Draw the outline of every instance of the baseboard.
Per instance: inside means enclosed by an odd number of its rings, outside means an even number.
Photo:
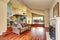
[[[49,27],[45,27],[47,33],[48,31],[49,33]]]
[[[0,35],[3,35],[2,31],[1,33],[0,31]]]
[[[3,35],[7,32],[5,31],[1,32],[0,31],[0,35]]]

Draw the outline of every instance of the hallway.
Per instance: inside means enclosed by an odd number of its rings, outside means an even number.
[[[46,40],[45,31],[45,29],[41,27],[32,27],[30,31],[27,30],[27,31],[19,35],[13,33],[7,34],[9,35],[2,36],[0,40]]]

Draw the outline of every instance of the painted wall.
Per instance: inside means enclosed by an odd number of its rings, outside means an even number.
[[[10,17],[12,14],[12,8],[10,3],[8,3],[7,6],[7,17]]]
[[[60,40],[60,23],[59,26],[57,28],[57,35],[56,33],[57,37],[56,35],[56,40]],[[59,18],[60,16],[60,0],[59,1]],[[59,19],[59,21],[60,21],[60,20]],[[59,22],[58,21],[58,23],[59,23]]]
[[[8,0],[0,0],[0,6],[1,4],[0,9],[0,34],[1,36],[3,32],[6,32],[7,28],[7,4]]]
[[[32,13],[30,9],[28,7],[27,12],[27,22],[28,24],[32,24]]]
[[[59,1],[59,17],[60,15],[60,0]]]
[[[26,13],[27,12],[27,8],[24,4],[17,0],[11,0],[10,2],[12,7],[12,11],[13,9],[12,14],[19,14]]]
[[[50,17],[49,10],[45,10],[44,15],[45,13],[45,27],[49,27]]]

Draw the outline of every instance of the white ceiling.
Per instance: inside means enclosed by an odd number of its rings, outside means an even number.
[[[22,2],[30,8],[33,9],[42,10],[49,9],[53,0],[21,0]]]

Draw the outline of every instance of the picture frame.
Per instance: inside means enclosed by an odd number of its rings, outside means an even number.
[[[58,3],[54,6],[53,11],[53,17],[58,17],[59,15],[59,2],[56,2]]]

